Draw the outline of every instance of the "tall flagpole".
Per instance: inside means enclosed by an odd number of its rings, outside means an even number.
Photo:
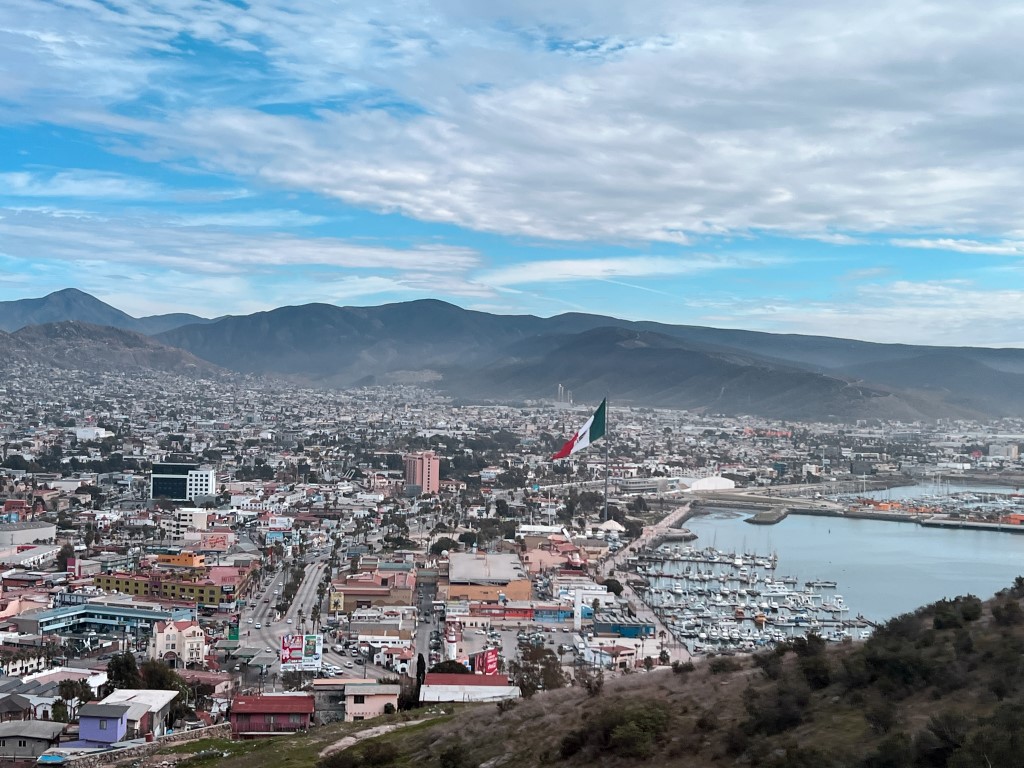
[[[604,436],[605,442],[604,446],[605,452],[605,467],[604,490],[604,512],[603,521],[607,523],[608,517],[608,496],[609,474],[609,440],[608,433],[609,429],[608,424],[608,413],[607,398],[605,398],[605,432]]]

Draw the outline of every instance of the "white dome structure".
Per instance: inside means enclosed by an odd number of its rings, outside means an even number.
[[[693,480],[687,492],[709,491],[730,490],[736,488],[735,481],[719,476],[712,476]]]

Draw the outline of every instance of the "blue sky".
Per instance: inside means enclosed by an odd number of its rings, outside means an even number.
[[[596,312],[634,319],[919,343],[1024,346],[1024,119],[1022,115],[1024,11],[1010,3],[917,1],[858,4],[576,0],[494,3],[469,0],[341,3],[328,0],[5,0],[0,5],[0,300],[30,297],[76,286],[135,315],[184,311],[210,316],[318,301],[360,306],[428,297],[498,313]]]

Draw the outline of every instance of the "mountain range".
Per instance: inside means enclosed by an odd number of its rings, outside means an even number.
[[[0,303],[0,326],[32,321],[87,320],[75,331],[81,344],[89,333],[100,335],[91,344],[120,345],[128,340],[102,335],[95,323],[129,330],[149,327],[150,343],[184,351],[219,368],[292,380],[303,384],[338,387],[403,382],[425,383],[469,401],[553,398],[560,383],[580,401],[595,402],[606,396],[619,403],[803,420],[978,418],[1016,415],[1024,408],[1024,350],[884,344],[819,336],[789,335],[625,320],[573,312],[548,318],[525,315],[499,315],[463,309],[434,299],[367,307],[341,307],[325,304],[290,306],[253,314],[209,319],[173,314],[136,319],[80,291],[68,290],[42,298]],[[71,344],[64,331],[61,343]]]
[[[185,313],[178,313],[135,318],[80,290],[70,288],[54,292],[43,297],[0,302],[0,330],[12,332],[28,326],[67,321],[75,321],[127,330],[149,335],[172,329],[182,325],[213,322],[208,319]]]

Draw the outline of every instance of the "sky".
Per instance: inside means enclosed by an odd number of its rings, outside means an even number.
[[[430,297],[489,312],[552,315],[575,310],[664,322],[926,344],[1024,346],[1024,5],[986,0],[827,3],[806,1],[575,0],[335,2],[331,0],[4,0],[0,5],[0,300],[34,297],[67,287],[79,288],[136,316],[181,311],[216,317],[313,302],[365,306]]]

